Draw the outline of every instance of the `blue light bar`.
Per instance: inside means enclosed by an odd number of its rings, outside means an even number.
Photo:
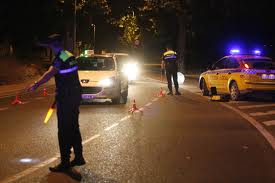
[[[261,55],[261,51],[259,50],[254,50],[254,54],[257,55]]]
[[[238,49],[231,49],[230,52],[230,54],[233,54],[231,55],[235,54],[239,54],[240,52],[240,50]]]

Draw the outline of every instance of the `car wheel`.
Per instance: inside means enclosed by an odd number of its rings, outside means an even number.
[[[201,84],[201,91],[203,96],[209,96],[209,91],[207,87],[206,83],[204,79],[202,79]]]
[[[112,99],[112,103],[115,104],[120,104],[121,102],[122,96],[121,91],[121,87],[119,87],[118,91],[119,93],[117,97],[113,98]]]
[[[122,99],[122,103],[125,104],[127,103],[128,92],[128,88],[126,91],[121,94]]]
[[[231,100],[236,101],[240,100],[240,92],[236,82],[232,82],[232,84],[230,86],[230,96]]]
[[[120,96],[112,99],[112,103],[115,104],[120,104],[121,98],[121,94]]]

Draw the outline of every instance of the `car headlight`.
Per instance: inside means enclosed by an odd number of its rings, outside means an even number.
[[[103,87],[108,87],[112,86],[114,82],[113,79],[109,78],[105,78],[107,79],[104,79],[98,82],[98,86],[99,85]]]
[[[127,76],[129,80],[133,80],[137,78],[136,77],[138,73],[138,64],[136,63],[127,63],[129,64],[125,64],[122,70],[123,73]]]

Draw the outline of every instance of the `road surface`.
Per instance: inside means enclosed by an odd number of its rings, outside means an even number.
[[[197,81],[193,79],[187,79],[185,84],[181,86],[181,96],[158,96],[161,88],[166,89],[166,84],[157,81],[158,76],[152,75],[146,75],[135,83],[130,85],[127,105],[114,105],[107,102],[81,105],[80,124],[83,140],[85,157],[88,164],[80,168],[83,178],[82,182],[88,182],[99,183],[103,182],[112,183],[195,183],[215,182],[220,183],[226,182],[231,183],[245,182],[254,183],[275,183],[275,148],[274,144],[275,130],[275,101],[269,96],[260,97],[238,102],[214,102],[205,97],[201,96],[197,87]],[[0,114],[1,118],[0,127],[0,182],[21,182],[25,183],[34,182],[76,182],[65,175],[56,173],[49,173],[48,167],[57,164],[59,152],[57,138],[57,126],[55,114],[46,125],[43,122],[45,115],[53,99],[53,89],[48,89],[48,96],[42,96],[41,92],[20,96],[24,104],[15,106],[10,104],[13,98],[0,98]],[[143,111],[142,113],[137,112],[132,115],[127,113],[135,98],[137,107]]]

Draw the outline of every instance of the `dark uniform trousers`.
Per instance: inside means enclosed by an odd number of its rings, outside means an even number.
[[[81,157],[82,155],[82,138],[80,133],[78,117],[79,115],[79,108],[81,96],[80,87],[71,87],[73,88],[68,88],[61,92],[59,93],[57,90],[56,101],[57,107],[58,129],[58,136],[61,158],[61,162],[64,163],[68,163],[70,160],[71,147],[73,147],[75,156],[77,157]]]
[[[172,91],[172,79],[173,77],[174,87],[175,85],[175,90],[178,91],[179,85],[178,85],[177,70],[178,72],[177,67],[169,67],[169,65],[166,69],[166,75],[168,84],[168,88],[171,93]]]

